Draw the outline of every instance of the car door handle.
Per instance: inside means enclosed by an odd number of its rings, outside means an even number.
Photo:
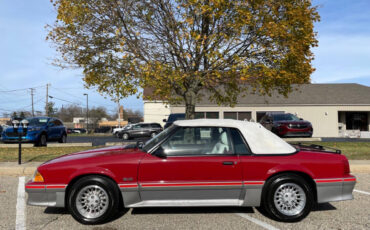
[[[231,161],[225,161],[224,160],[223,165],[232,165],[235,163]]]

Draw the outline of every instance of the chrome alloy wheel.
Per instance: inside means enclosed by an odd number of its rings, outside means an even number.
[[[109,198],[107,192],[101,187],[97,185],[90,185],[81,189],[76,197],[76,207],[78,211],[83,217],[88,218],[97,218],[101,216],[107,211],[109,202]]]
[[[274,194],[274,204],[278,211],[285,215],[289,216],[293,216],[298,214],[302,212],[305,207],[306,203],[306,196],[302,188],[298,185],[294,183],[286,183],[281,185],[276,189],[276,190]]]

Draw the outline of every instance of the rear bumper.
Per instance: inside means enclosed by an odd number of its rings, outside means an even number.
[[[350,200],[354,199],[352,193],[356,183],[356,177],[355,177],[351,175],[349,177],[334,179],[315,179],[317,191],[317,199],[318,203],[323,203],[337,201]]]
[[[30,205],[37,206],[60,207],[65,207],[65,193],[67,185],[46,185],[44,184],[40,185],[36,183],[28,182],[25,187],[25,191],[26,191],[28,195],[27,204]]]

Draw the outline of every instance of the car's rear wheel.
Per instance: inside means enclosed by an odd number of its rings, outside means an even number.
[[[129,138],[129,134],[127,133],[123,133],[122,136],[123,141],[124,140],[128,140]]]
[[[78,221],[83,224],[99,224],[107,222],[112,217],[116,214],[119,209],[119,192],[117,186],[114,182],[109,179],[99,176],[87,176],[79,180],[74,184],[69,193],[68,200],[68,208],[73,217]]]
[[[265,211],[274,219],[279,221],[288,222],[294,222],[299,221],[306,217],[310,212],[314,203],[314,200],[312,190],[307,182],[302,178],[296,175],[290,174],[284,174],[272,178],[268,181],[264,188],[262,205]]]
[[[66,143],[67,142],[67,138],[66,134],[63,134],[61,138],[60,138],[58,142],[61,143]]]

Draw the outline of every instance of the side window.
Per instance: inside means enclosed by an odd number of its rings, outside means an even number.
[[[230,131],[234,147],[235,153],[238,154],[251,154],[251,152],[247,146],[246,145],[240,133],[237,129],[233,128],[231,128]]]
[[[150,125],[152,126],[150,127],[156,128],[160,128],[162,127],[158,124],[154,123]]]
[[[62,125],[61,121],[57,120],[54,121],[56,127],[57,126],[62,126]]]
[[[135,125],[131,128],[134,130],[140,129],[141,127],[141,125]]]
[[[51,127],[55,127],[56,125],[55,124],[55,120],[54,119],[50,119],[48,123],[48,126]]]
[[[163,148],[164,153],[170,156],[177,155],[211,155],[215,154],[219,155],[226,154],[234,154],[232,150],[231,142],[231,138],[230,138],[226,128],[212,127],[181,127],[167,140],[161,145],[162,150]]]
[[[148,124],[143,124],[142,123],[141,128],[145,128],[146,129],[150,128],[150,125]]]

